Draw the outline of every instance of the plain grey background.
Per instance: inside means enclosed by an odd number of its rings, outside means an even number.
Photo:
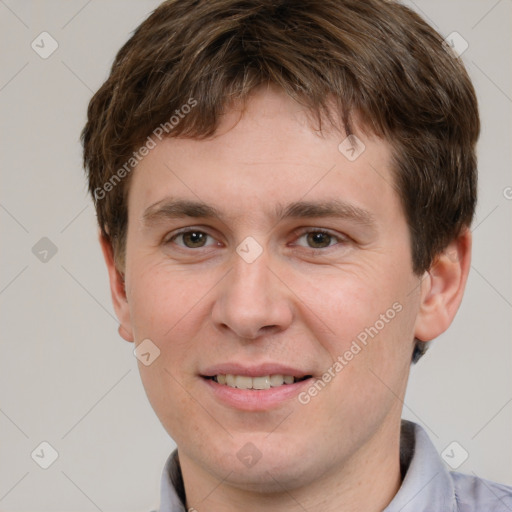
[[[146,511],[157,505],[162,466],[174,445],[149,406],[139,378],[132,345],[121,340],[111,304],[106,271],[97,241],[94,210],[86,192],[78,137],[85,121],[87,102],[107,76],[112,59],[133,30],[160,2],[153,0],[88,0],[58,1],[0,0],[1,65],[0,69],[1,161],[0,214],[2,243],[0,274],[1,341],[0,368],[0,505],[1,511]],[[441,454],[454,440],[454,458],[468,457],[458,470],[512,485],[512,405],[511,292],[512,230],[511,121],[512,117],[511,0],[414,1],[408,2],[445,36],[457,32],[469,45],[462,57],[478,91],[482,119],[482,134],[479,146],[479,204],[475,221],[473,262],[465,299],[452,327],[438,339],[423,360],[413,368],[403,416],[423,424]],[[34,461],[41,449],[44,440],[58,452],[58,459],[45,470]],[[43,32],[48,32],[59,46],[47,59],[40,56],[55,45]]]

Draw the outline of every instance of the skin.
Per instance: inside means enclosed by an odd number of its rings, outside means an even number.
[[[256,90],[242,110],[233,107],[227,111],[215,136],[205,140],[165,139],[147,155],[133,173],[128,200],[129,211],[125,269],[116,269],[110,244],[101,238],[121,335],[138,346],[147,337],[160,349],[160,356],[149,366],[138,363],[146,394],[163,425],[178,446],[188,505],[199,511],[267,510],[350,511],[382,511],[400,487],[399,438],[401,410],[409,372],[414,337],[427,342],[447,329],[459,307],[469,269],[471,240],[468,229],[452,242],[428,272],[420,276],[413,273],[408,228],[392,177],[390,143],[356,130],[366,149],[353,163],[337,149],[346,136],[334,127],[317,132],[301,106],[280,91],[270,87]],[[403,307],[308,404],[301,404],[295,396],[263,411],[240,410],[219,401],[199,374],[210,365],[234,361],[248,365],[275,362],[306,370],[317,379],[345,353],[359,334],[372,325],[397,302]],[[274,207],[301,200],[315,201],[338,199],[367,211],[373,222],[370,227],[350,218],[318,217],[280,219],[274,216]],[[204,202],[220,210],[222,218],[143,218],[147,208],[170,197]],[[235,250],[248,235],[258,241],[263,253],[249,264]],[[246,443],[253,443],[262,457],[251,467],[246,467],[236,455]],[[189,227],[207,234],[205,247],[195,247],[189,237],[172,237],[178,230]],[[323,237],[311,239],[316,229],[328,230],[332,237]]]

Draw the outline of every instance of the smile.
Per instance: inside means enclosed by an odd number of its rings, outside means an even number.
[[[239,389],[250,390],[268,390],[268,389],[296,383],[311,377],[309,375],[299,378],[289,375],[285,375],[277,374],[252,377],[245,375],[219,374],[209,378],[219,384]]]

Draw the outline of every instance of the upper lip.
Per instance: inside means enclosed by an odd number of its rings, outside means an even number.
[[[237,375],[253,377],[272,375],[292,376],[298,378],[313,374],[312,372],[276,363],[267,363],[256,365],[248,365],[232,362],[230,363],[223,363],[208,367],[199,373],[204,377],[212,377],[218,375]]]

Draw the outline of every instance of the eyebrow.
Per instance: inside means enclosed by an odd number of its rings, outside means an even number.
[[[279,204],[275,209],[274,214],[278,222],[289,218],[332,217],[347,219],[368,227],[374,227],[375,223],[374,217],[369,211],[341,200],[322,200],[318,201],[297,201],[284,206]],[[142,218],[143,224],[147,226],[163,221],[186,217],[195,218],[215,219],[222,220],[224,214],[216,208],[203,202],[183,199],[166,198],[150,206],[144,212]]]
[[[281,220],[287,218],[330,217],[335,217],[354,221],[359,224],[370,226],[374,226],[375,222],[373,216],[369,211],[341,200],[322,200],[320,201],[300,201],[291,203],[284,208],[279,207],[277,211],[277,217]]]
[[[188,217],[197,218],[215,218],[220,219],[223,215],[214,207],[198,201],[179,199],[166,198],[152,205],[145,210],[142,218],[143,224],[148,225],[169,219]]]

